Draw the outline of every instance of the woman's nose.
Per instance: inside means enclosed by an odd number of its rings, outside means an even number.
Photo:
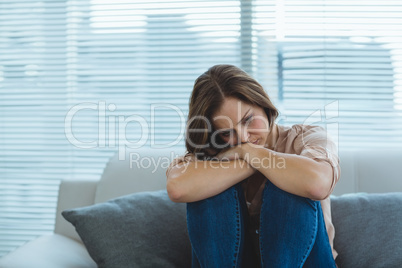
[[[240,141],[241,143],[245,143],[249,141],[250,134],[249,133],[247,130],[247,128],[243,128],[240,133],[241,133],[240,136]]]

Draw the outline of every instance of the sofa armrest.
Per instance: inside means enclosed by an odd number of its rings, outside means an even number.
[[[94,200],[97,186],[99,180],[88,180],[81,179],[83,180],[63,180],[60,185],[59,192],[57,208],[55,228],[54,232],[76,240],[81,241],[80,237],[76,232],[72,224],[68,222],[62,217],[61,212],[65,210],[74,208],[88,206],[94,204]]]
[[[48,235],[42,236],[29,242],[0,259],[0,268],[7,268],[69,268],[73,267],[88,268],[93,268],[97,267],[95,262],[90,257],[84,245],[74,240],[58,234]]]

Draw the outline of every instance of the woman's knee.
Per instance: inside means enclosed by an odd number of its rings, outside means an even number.
[[[302,207],[308,209],[316,210],[319,205],[319,201],[315,201],[309,198],[304,197],[293,194],[285,191],[276,186],[269,180],[267,180],[262,194],[262,200],[263,206],[268,207],[266,206],[272,205],[276,207],[284,206],[284,207],[292,205]]]
[[[230,203],[237,200],[239,193],[239,188],[237,184],[232,186],[220,193],[214,196],[212,196],[208,198],[194,202],[188,203],[189,204],[198,204],[196,205],[202,204],[212,206],[216,203],[222,203],[222,202],[226,203]]]
[[[243,214],[245,205],[244,195],[241,191],[241,186],[237,184],[230,187],[224,191],[214,196],[195,202],[187,203],[187,213],[188,217],[193,217],[195,214],[197,218],[202,217],[211,217],[221,215],[232,215],[234,216]]]

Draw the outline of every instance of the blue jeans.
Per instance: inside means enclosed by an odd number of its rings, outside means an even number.
[[[316,268],[321,267],[336,267],[326,230],[320,202],[291,194],[280,189],[267,180],[263,191],[260,217],[259,244],[260,254],[256,254],[255,249],[253,249],[248,230],[248,213],[241,182],[217,195],[197,202],[187,203],[187,221],[188,231],[192,248],[192,267],[214,268],[239,267],[289,267],[293,268],[298,267]]]

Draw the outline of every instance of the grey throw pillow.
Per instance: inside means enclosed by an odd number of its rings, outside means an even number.
[[[98,265],[98,267],[111,267],[115,268],[134,267],[191,267],[191,247],[187,232],[186,219],[186,204],[174,203],[169,199],[166,190],[161,191],[136,193],[111,200],[107,202],[86,207],[63,211],[62,214],[65,219],[73,224],[85,245],[90,255]]]
[[[341,268],[394,267],[402,267],[402,193],[372,194],[349,194],[336,197],[331,195],[331,200],[332,220],[335,227],[335,234],[334,247],[339,254],[336,260],[337,265]]]

